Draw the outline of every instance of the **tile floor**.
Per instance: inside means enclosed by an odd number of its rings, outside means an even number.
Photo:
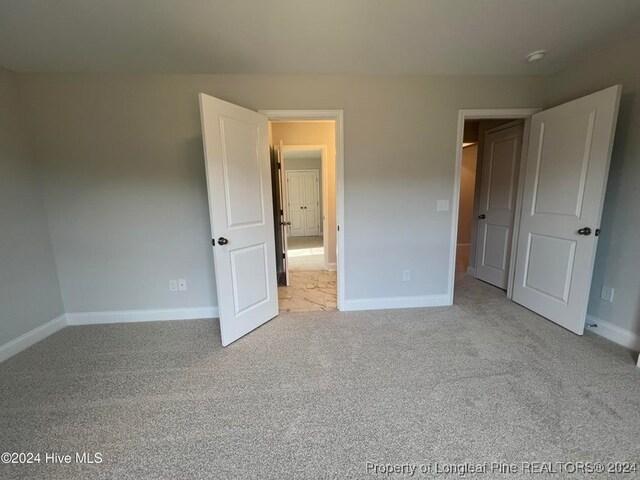
[[[297,312],[318,311],[335,310],[337,307],[337,292],[336,271],[317,270],[319,271],[290,271],[290,286],[278,287],[280,312]]]

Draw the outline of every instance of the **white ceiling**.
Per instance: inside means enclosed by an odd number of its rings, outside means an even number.
[[[570,56],[612,34],[622,26],[640,18],[640,0],[231,0],[0,0],[0,65],[16,71],[72,71],[185,73],[318,74],[543,74],[560,70]],[[550,55],[540,63],[528,65],[524,55],[536,49],[547,49]]]

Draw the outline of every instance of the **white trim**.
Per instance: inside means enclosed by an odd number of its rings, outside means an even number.
[[[56,318],[40,326],[35,328],[1,346],[0,347],[0,362],[4,361],[47,337],[65,327],[67,324],[65,313]]]
[[[450,246],[448,293],[447,293],[449,305],[453,304],[455,277],[455,265],[457,238],[458,216],[461,178],[460,177],[462,159],[464,128],[464,123],[466,119],[478,119],[523,118],[527,119],[532,115],[542,110],[538,108],[521,108],[507,109],[462,109],[458,111],[455,166],[454,171],[454,186],[452,208],[452,216]],[[519,224],[518,215],[515,220],[514,229],[514,234]],[[528,125],[525,120],[525,129],[524,136],[528,138]],[[520,198],[518,198],[516,205],[516,213],[520,206]],[[512,247],[512,258],[515,253]],[[525,165],[522,162],[521,168]]]
[[[259,110],[271,120],[303,121],[316,120],[335,120],[335,138],[336,150],[335,154],[336,198],[336,222],[338,230],[336,234],[337,252],[337,308],[345,311],[346,273],[345,249],[344,182],[344,115],[342,110]]]
[[[424,307],[449,306],[449,297],[446,293],[441,295],[415,296],[392,297],[382,298],[370,298],[352,299],[346,300],[344,310],[349,311],[370,310],[409,308]]]
[[[609,322],[602,320],[591,315],[587,315],[587,321],[596,324],[596,327],[585,325],[585,328],[589,331],[631,350],[640,351],[640,336],[628,330],[624,329]]]
[[[218,318],[218,306],[209,306],[207,307],[182,308],[147,310],[100,311],[96,312],[76,312],[67,314],[67,325],[84,325],[139,322],[204,319]]]

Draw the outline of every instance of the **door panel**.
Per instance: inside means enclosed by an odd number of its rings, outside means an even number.
[[[290,236],[301,236],[305,235],[306,223],[304,212],[304,196],[302,176],[299,171],[286,171],[287,183],[288,210],[291,222],[290,231]]]
[[[319,235],[319,186],[318,171],[303,171],[304,185],[304,192],[305,202],[304,207],[305,217],[305,235],[310,236]]]
[[[263,115],[203,94],[199,94],[212,235],[214,240],[214,264],[215,268],[222,343],[224,347],[278,314],[277,275],[275,257],[275,242],[267,118]]]
[[[515,202],[523,132],[523,124],[518,124],[487,131],[485,135],[483,155],[478,231],[476,254],[476,277],[500,288],[507,289],[508,270],[515,210]]]
[[[595,234],[600,222],[621,90],[621,86],[615,86],[533,115],[531,122],[531,137],[527,157],[519,234],[518,238],[513,300],[578,334],[583,333],[597,241]],[[579,233],[585,226],[591,229],[590,235]]]
[[[545,148],[538,148],[536,161],[535,196],[533,214],[549,214],[568,215],[580,217],[580,210],[582,205],[587,171],[593,134],[595,111],[582,112],[578,115],[549,120],[541,124],[539,142]]]
[[[262,187],[261,159],[258,154],[259,132],[258,126],[220,115],[220,128],[222,139],[222,146],[221,150],[225,182],[224,192],[227,215],[228,229],[253,225],[264,224],[265,197]]]

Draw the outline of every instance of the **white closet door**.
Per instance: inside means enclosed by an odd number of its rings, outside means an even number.
[[[490,130],[485,135],[482,164],[482,172],[476,256],[476,267],[475,274],[477,278],[503,289],[507,289],[511,245],[513,229],[519,166],[521,155],[523,124],[505,128]]]
[[[304,213],[305,197],[304,198],[303,180],[301,172],[291,170],[286,172],[289,221],[291,222],[290,229],[290,236],[304,236],[306,229],[306,218]]]
[[[525,176],[522,210],[518,240],[513,300],[579,335],[583,333],[601,216],[622,86],[618,85],[533,115]]]
[[[313,170],[302,172],[303,180],[303,186],[305,201],[304,206],[305,228],[305,236],[315,236],[319,235],[319,184],[318,171]]]

